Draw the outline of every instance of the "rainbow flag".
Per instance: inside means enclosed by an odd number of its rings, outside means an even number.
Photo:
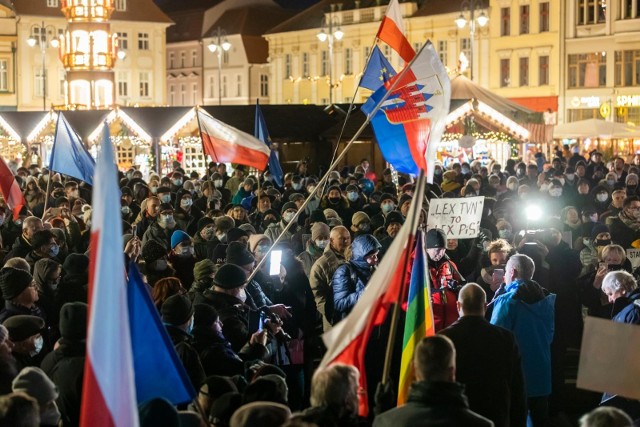
[[[430,289],[425,250],[423,245],[424,235],[419,231],[416,241],[415,257],[413,263],[408,298],[405,326],[404,332],[398,395],[398,406],[406,402],[410,386],[414,378],[413,365],[414,352],[417,345],[424,336],[431,336],[435,334],[433,316],[431,305]]]

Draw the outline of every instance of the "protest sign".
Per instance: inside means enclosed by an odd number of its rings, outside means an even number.
[[[471,197],[456,199],[431,199],[428,213],[427,226],[428,229],[439,228],[443,230],[448,239],[465,239],[477,237],[480,229],[480,223],[482,215],[484,202],[484,196],[479,197]]]
[[[587,317],[585,322],[577,381],[577,387],[600,392],[605,392],[632,399],[640,399],[640,366],[637,362],[637,358],[640,353],[640,326],[614,322],[610,320],[591,317]]]
[[[626,251],[627,257],[630,261],[633,269],[635,269],[640,266],[640,249],[627,249]]]

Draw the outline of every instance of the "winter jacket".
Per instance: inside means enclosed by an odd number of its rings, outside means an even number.
[[[189,377],[194,388],[198,391],[206,376],[199,357],[198,353],[193,345],[193,337],[185,331],[172,325],[165,325],[166,329],[180,359]]]
[[[178,228],[184,230],[188,235],[192,236],[197,233],[197,224],[199,220],[203,217],[203,213],[193,205],[188,213],[181,206],[176,206],[174,213],[174,217]]]
[[[309,278],[311,289],[313,293],[317,309],[323,318],[323,328],[326,333],[331,327],[331,322],[333,314],[333,292],[331,288],[332,279],[335,272],[340,265],[346,262],[344,256],[333,250],[330,244],[325,249],[323,254],[313,265],[311,269]]]
[[[640,239],[640,230],[634,230],[625,224],[620,218],[623,213],[622,211],[618,216],[608,218],[610,219],[609,228],[612,242],[621,246],[626,250],[632,248],[632,243],[636,240]]]
[[[533,397],[548,396],[551,392],[551,344],[553,340],[555,327],[555,304],[556,296],[550,293],[532,280],[517,280],[505,287],[505,292],[495,299],[491,323],[509,330],[515,335],[522,357],[523,370],[526,382],[527,397]]]
[[[276,240],[288,225],[282,220],[278,222],[270,224],[263,233],[273,242],[277,241]],[[289,242],[294,235],[297,231],[298,226],[295,224],[282,236],[281,242]]]
[[[234,352],[239,352],[248,341],[250,337],[249,324],[249,315],[250,307],[237,298],[233,296],[220,292],[212,290],[207,290],[200,294],[196,294],[194,300],[194,304],[207,304],[216,309],[223,324],[222,331],[225,338],[229,341]]]
[[[305,274],[309,277],[313,265],[322,255],[322,250],[315,245],[310,239],[307,243],[307,249],[299,254],[296,258],[302,263]]]
[[[171,265],[175,271],[175,277],[178,278],[185,289],[189,290],[190,287],[194,280],[194,275],[193,270],[195,265],[197,261],[194,256],[185,257],[181,257],[172,253],[169,257],[169,261]]]
[[[332,203],[328,200],[328,196],[325,195],[322,199],[320,203],[320,208],[324,210],[325,209],[330,208],[336,211],[342,221],[343,225],[349,229],[351,225],[351,221],[352,217],[355,212],[350,206],[349,201],[344,197],[341,198],[340,202],[336,203],[337,204]]]
[[[471,411],[464,393],[464,386],[458,383],[421,381],[412,383],[406,404],[383,413],[376,417],[373,424],[374,427],[412,427],[416,426],[447,427],[459,426],[470,427],[485,427],[494,426],[493,422]]]
[[[432,289],[431,294],[435,331],[437,332],[447,327],[455,322],[459,316],[456,305],[457,297],[457,288],[463,285],[464,279],[458,272],[455,264],[444,256],[441,260],[435,263],[431,261],[428,263]],[[450,285],[451,279],[456,282]]]
[[[349,262],[338,267],[333,276],[332,281],[334,308],[332,319],[332,324],[336,324],[348,315],[362,294],[372,274],[372,268],[365,260],[366,256],[372,253],[379,251],[381,247],[380,243],[371,235],[362,235],[353,240],[352,247],[352,255]]]
[[[9,259],[15,257],[20,257],[24,258],[27,254],[33,250],[31,244],[25,239],[23,235],[19,235],[16,239],[12,246],[10,251],[8,252],[3,261],[3,266],[7,261]]]
[[[621,323],[625,323],[629,324],[640,325],[640,289],[636,289],[628,296],[629,304],[624,307],[619,313],[614,316],[613,321]]]
[[[175,229],[167,230],[162,228],[156,221],[150,224],[147,230],[144,234],[142,240],[142,246],[144,246],[146,242],[150,240],[154,240],[161,245],[166,249],[167,253],[171,250],[171,236],[175,230],[180,228],[176,225]]]

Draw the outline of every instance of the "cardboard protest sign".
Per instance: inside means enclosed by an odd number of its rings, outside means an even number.
[[[484,202],[484,196],[453,199],[431,199],[428,213],[427,226],[428,229],[439,228],[443,230],[448,239],[465,239],[477,237],[480,229],[480,223],[482,215]]]
[[[578,388],[613,394],[632,399],[640,399],[640,365],[637,361],[640,350],[640,326],[614,322],[610,320],[591,317],[587,317],[585,322],[577,381]]]
[[[635,249],[631,248],[633,249],[627,249],[626,252],[627,257],[630,261],[633,269],[640,267],[640,249]]]

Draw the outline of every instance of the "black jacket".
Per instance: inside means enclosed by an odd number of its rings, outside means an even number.
[[[491,324],[481,316],[463,316],[450,326],[439,333],[452,339],[456,349],[456,379],[464,385],[470,409],[493,421],[497,427],[516,427],[526,425],[527,408],[520,354],[514,336],[510,331]]]
[[[235,297],[230,295],[212,290],[206,290],[201,294],[196,294],[194,300],[194,304],[207,304],[216,309],[223,324],[222,333],[231,344],[232,348],[236,353],[240,351],[250,338],[249,325],[249,315],[250,307]]]
[[[438,427],[487,427],[495,425],[491,421],[471,411],[464,393],[464,387],[458,383],[436,382],[421,381],[413,383],[406,404],[402,406],[383,413],[376,417],[373,424],[374,427],[417,427],[421,426]]]
[[[30,243],[26,241],[22,235],[19,235],[16,239],[11,249],[7,254],[3,261],[4,265],[8,259],[15,257],[20,257],[24,258],[33,249]]]
[[[171,325],[166,325],[166,329],[180,359],[193,385],[194,389],[199,390],[206,377],[198,353],[193,345],[193,339],[191,335],[179,328]]]

